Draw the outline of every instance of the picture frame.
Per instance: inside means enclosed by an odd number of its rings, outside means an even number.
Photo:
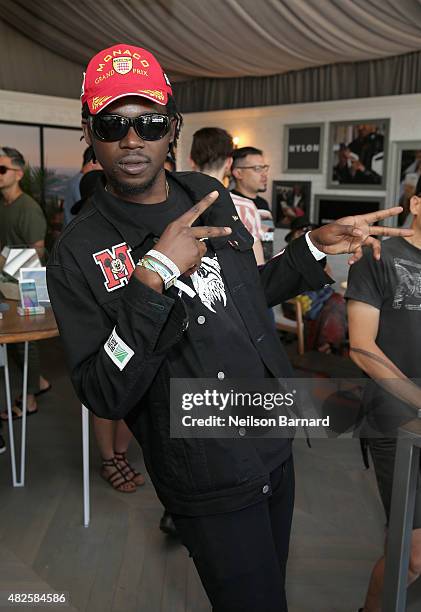
[[[275,180],[272,185],[272,213],[274,225],[277,228],[289,229],[292,220],[298,217],[310,217],[311,199],[311,181],[304,181],[298,180],[294,181],[288,180]]]
[[[35,280],[27,278],[29,279],[21,280],[19,282],[19,288],[21,307],[24,308],[36,308],[39,306],[39,302]]]
[[[390,119],[386,118],[380,119],[365,119],[336,121],[329,124],[329,147],[328,154],[327,187],[337,189],[360,190],[386,190],[387,161],[389,148]]]
[[[20,268],[19,272],[20,274],[20,281],[28,280],[29,279],[34,280],[36,286],[39,302],[43,305],[50,304],[50,300],[48,292],[47,282],[46,277],[46,267],[41,267],[39,268]]]
[[[393,161],[393,169],[395,173],[393,177],[392,183],[394,187],[392,197],[391,206],[402,206],[404,210],[397,218],[396,225],[399,227],[409,227],[412,219],[409,208],[409,202],[411,197],[415,194],[415,190],[417,183],[421,176],[421,140],[412,141],[402,141],[393,143],[394,150]]]
[[[324,133],[324,123],[304,123],[302,124],[288,124],[284,126],[284,142],[283,171],[289,173],[310,173],[317,174],[322,172]]]
[[[374,196],[330,194],[316,194],[314,197],[314,212],[313,214],[314,222],[319,225],[323,225],[349,215],[355,215],[368,213],[383,209],[385,206],[385,196]]]

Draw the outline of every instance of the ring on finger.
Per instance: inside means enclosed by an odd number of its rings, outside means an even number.
[[[198,238],[200,239],[198,240],[202,242],[208,240],[208,237],[201,237],[203,238]]]

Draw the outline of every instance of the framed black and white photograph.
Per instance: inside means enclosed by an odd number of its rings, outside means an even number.
[[[334,122],[330,124],[329,135],[329,153],[327,187],[337,189],[384,190],[386,185],[386,175],[390,119],[365,119]]]
[[[313,218],[317,224],[322,225],[329,223],[340,218],[352,215],[364,214],[377,211],[384,208],[385,204],[385,198],[374,196],[354,196],[350,195],[344,196],[341,195],[319,194],[314,195],[314,213]]]
[[[318,173],[322,172],[322,148],[323,142],[324,124],[320,123],[314,124],[303,124],[285,125],[284,134],[284,172],[293,173],[301,173],[305,172]]]
[[[394,179],[394,183],[395,187],[393,195],[394,198],[390,205],[398,205],[403,207],[402,213],[398,216],[397,225],[407,227],[411,224],[412,218],[410,211],[410,199],[416,192],[417,183],[421,178],[421,141],[394,142],[396,149],[396,155],[394,159],[393,167],[397,169],[397,173]]]
[[[279,180],[273,181],[272,194],[272,212],[274,225],[278,228],[290,228],[291,222],[298,217],[305,217],[309,218],[311,198],[311,181],[289,181]]]

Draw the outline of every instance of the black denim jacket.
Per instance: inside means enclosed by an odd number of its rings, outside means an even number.
[[[125,419],[142,446],[145,463],[161,501],[171,512],[194,515],[233,510],[259,501],[271,493],[269,477],[261,460],[249,440],[169,438],[169,377],[166,364],[166,354],[181,338],[188,325],[186,310],[182,298],[158,293],[131,276],[136,262],[155,242],[143,227],[136,227],[119,218],[118,201],[99,186],[91,203],[66,229],[56,243],[47,268],[48,289],[70,368],[72,381],[79,399],[96,415],[109,419]],[[183,188],[192,204],[216,188],[221,196],[201,217],[202,224],[232,227],[232,235],[211,240],[234,302],[265,366],[274,377],[292,376],[291,366],[267,313],[267,307],[276,305],[306,290],[316,290],[332,282],[311,254],[304,237],[294,240],[283,253],[258,269],[252,249],[253,240],[239,219],[229,194],[219,182],[202,174],[186,172],[171,175]]]

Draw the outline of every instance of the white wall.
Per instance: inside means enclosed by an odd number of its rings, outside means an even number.
[[[379,118],[390,118],[390,142],[421,140],[421,94],[346,100],[304,104],[252,108],[233,110],[186,114],[178,150],[178,164],[180,170],[190,169],[188,160],[193,133],[202,127],[222,127],[232,134],[240,137],[239,147],[250,145],[264,150],[267,159],[271,166],[266,197],[270,202],[271,196],[271,184],[273,180],[312,180],[312,195],[317,194],[381,195],[386,196],[386,205],[391,205],[395,194],[395,186],[397,161],[393,145],[388,155],[387,191],[327,189],[326,184],[328,157],[327,153],[329,133],[327,125],[330,121]],[[284,125],[288,124],[310,122],[325,122],[324,141],[323,170],[322,174],[288,174],[282,172],[283,140]]]

